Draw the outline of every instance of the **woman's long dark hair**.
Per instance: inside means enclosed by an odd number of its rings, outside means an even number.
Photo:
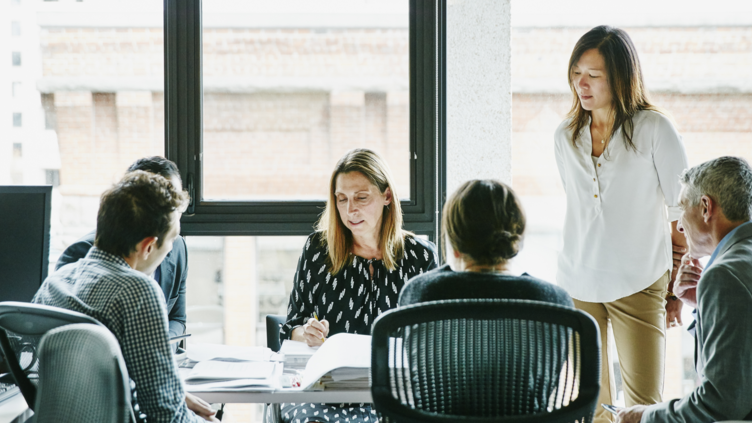
[[[643,80],[641,67],[636,50],[629,35],[623,30],[607,26],[599,26],[592,29],[582,36],[577,42],[569,60],[568,77],[570,88],[573,94],[573,104],[568,115],[572,120],[568,127],[572,132],[572,142],[576,145],[580,132],[586,125],[590,112],[583,109],[573,81],[573,70],[586,50],[596,49],[604,59],[607,77],[612,96],[612,104],[614,115],[614,120],[611,131],[612,135],[622,126],[627,149],[637,150],[632,140],[634,130],[633,116],[641,110],[651,110],[663,113],[650,102]]]

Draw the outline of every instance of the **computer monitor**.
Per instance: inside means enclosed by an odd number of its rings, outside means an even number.
[[[52,186],[0,186],[0,301],[15,301],[30,302],[48,274],[50,237],[51,194]]]

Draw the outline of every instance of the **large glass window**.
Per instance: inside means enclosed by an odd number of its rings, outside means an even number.
[[[281,5],[275,2],[167,1],[167,153],[180,167],[194,202],[182,220],[184,233],[196,235],[302,235],[310,233],[326,199],[329,176],[337,160],[350,148],[365,147],[378,151],[391,166],[408,229],[433,237],[436,229],[438,123],[439,69],[436,2],[424,0],[353,1],[321,0]]]
[[[329,175],[337,160],[350,148],[365,147],[378,151],[391,166],[401,199],[410,199],[409,90],[409,0],[388,0],[377,2],[319,0],[299,3],[292,14],[289,5],[277,2],[231,2],[220,0],[207,0],[202,3],[203,17],[202,41],[203,59],[203,200],[326,200]]]
[[[516,268],[552,282],[556,279],[557,254],[560,247],[565,199],[553,152],[553,133],[570,109],[572,98],[567,82],[567,67],[570,54],[580,36],[594,26],[608,24],[623,28],[629,33],[639,54],[646,84],[654,103],[665,110],[673,120],[683,139],[691,166],[722,155],[737,155],[752,161],[752,91],[749,86],[749,65],[752,55],[749,40],[752,35],[749,5],[743,2],[722,1],[709,7],[706,2],[682,2],[682,15],[662,9],[666,13],[634,14],[613,14],[613,4],[607,2],[591,5],[586,11],[573,9],[565,3],[551,0],[522,0],[513,2],[512,29],[513,139],[513,187],[522,197],[528,216],[528,228],[524,250],[515,261]],[[696,376],[693,361],[694,343],[690,335],[683,328],[668,330],[664,399],[680,397],[694,389]],[[685,306],[683,317],[685,327],[693,318]],[[653,8],[653,3],[637,2]],[[617,391],[622,389],[617,375]]]

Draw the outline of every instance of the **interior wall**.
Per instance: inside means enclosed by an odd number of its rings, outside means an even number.
[[[511,0],[449,0],[447,11],[447,195],[465,180],[479,178],[493,178],[511,184],[511,139],[512,129],[511,110],[512,106],[511,83]]]

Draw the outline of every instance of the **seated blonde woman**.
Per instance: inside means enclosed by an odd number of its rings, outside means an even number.
[[[526,274],[515,276],[508,272],[509,260],[516,256],[521,248],[525,226],[525,215],[520,203],[513,190],[504,184],[493,180],[473,180],[465,183],[448,199],[443,209],[442,230],[448,258],[453,265],[448,264],[412,279],[403,289],[398,301],[400,306],[429,301],[456,299],[517,299],[541,301],[572,307],[573,303],[566,291],[554,285]]]
[[[410,278],[436,267],[435,244],[416,237],[402,228],[402,214],[399,200],[387,165],[375,152],[365,149],[355,149],[348,152],[336,165],[330,180],[330,193],[325,210],[318,223],[318,231],[308,237],[300,258],[289,302],[287,321],[281,328],[280,338],[300,341],[317,347],[330,335],[340,333],[371,334],[371,324],[379,314],[397,306],[399,292]],[[373,422],[376,418],[369,404],[281,404],[282,420],[289,422]]]

